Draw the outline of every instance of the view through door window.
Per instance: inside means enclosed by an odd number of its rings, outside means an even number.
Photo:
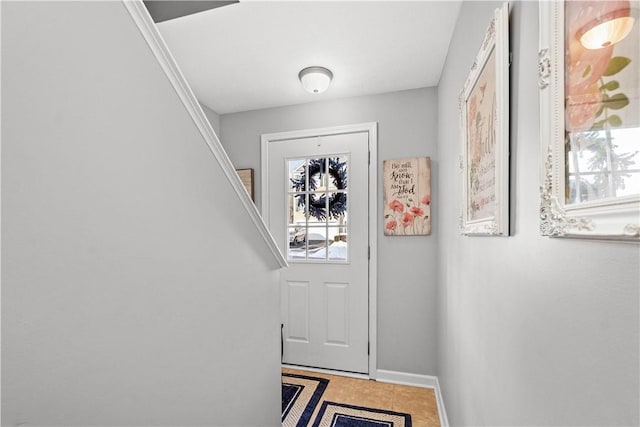
[[[333,262],[348,262],[348,191],[347,187],[349,155],[337,155],[333,157],[288,159],[287,163],[288,173],[288,239],[288,259],[292,261]]]

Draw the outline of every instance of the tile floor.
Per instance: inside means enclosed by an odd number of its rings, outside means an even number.
[[[440,426],[434,390],[422,388],[384,383],[375,381],[359,379],[313,372],[283,368],[281,372],[319,377],[329,379],[329,384],[323,395],[321,401],[316,408],[311,420],[314,420],[323,400],[406,413],[410,413],[412,420],[412,427],[436,427]]]

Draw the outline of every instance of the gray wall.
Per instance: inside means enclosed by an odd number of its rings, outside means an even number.
[[[639,377],[639,339],[638,293],[640,252],[637,245],[545,238],[538,234],[539,159],[540,155],[537,74],[538,13],[537,2],[512,2],[511,22],[513,61],[511,72],[511,207],[513,238],[460,237],[458,229],[461,180],[456,166],[460,155],[457,100],[492,14],[500,3],[464,2],[438,90],[439,131],[438,148],[440,164],[438,216],[440,233],[438,289],[439,375],[451,425],[638,425]]]
[[[280,426],[279,298],[275,263],[237,197],[121,2],[2,2],[2,425],[130,426],[135,425]]]
[[[220,136],[220,116],[214,111],[205,105],[204,104],[200,104],[200,105],[209,121],[213,129],[217,136]]]
[[[379,196],[378,219],[382,217],[382,160],[386,159],[417,156],[431,156],[434,194],[434,205],[438,205],[438,159],[436,153],[437,100],[435,88],[429,88],[385,94],[223,115],[221,119],[222,142],[228,154],[237,167],[251,167],[255,169],[256,181],[256,204],[261,205],[260,182],[260,134],[331,126],[378,121],[378,192]],[[436,318],[435,287],[437,239],[439,218],[435,217],[432,224],[433,234],[429,236],[401,237],[383,237],[381,219],[378,232],[378,369],[435,375],[436,363]]]

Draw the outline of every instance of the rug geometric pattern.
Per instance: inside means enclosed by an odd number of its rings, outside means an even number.
[[[329,382],[327,379],[295,374],[282,373],[282,427],[308,427],[312,414]]]
[[[324,401],[312,427],[411,427],[411,416],[408,414],[384,410],[355,406],[332,402]]]

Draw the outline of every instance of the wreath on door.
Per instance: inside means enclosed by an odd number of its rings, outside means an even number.
[[[318,159],[310,160],[308,165],[309,187],[309,191],[317,191],[317,182],[312,178],[318,175],[321,177],[323,173],[329,173],[333,184],[337,190],[343,190],[347,188],[347,184],[346,161],[340,162],[338,158],[328,158],[328,171],[326,171],[325,159]],[[308,210],[310,215],[319,220],[324,221],[327,217],[332,218],[337,218],[344,215],[347,207],[347,198],[346,193],[340,192],[335,192],[330,195],[328,202],[328,211],[327,206],[326,194],[319,196],[315,194],[309,194],[309,203]],[[296,191],[307,191],[307,172],[303,172],[298,178],[291,178],[292,187]],[[305,194],[300,194],[296,196],[298,206],[303,207],[307,204]]]

